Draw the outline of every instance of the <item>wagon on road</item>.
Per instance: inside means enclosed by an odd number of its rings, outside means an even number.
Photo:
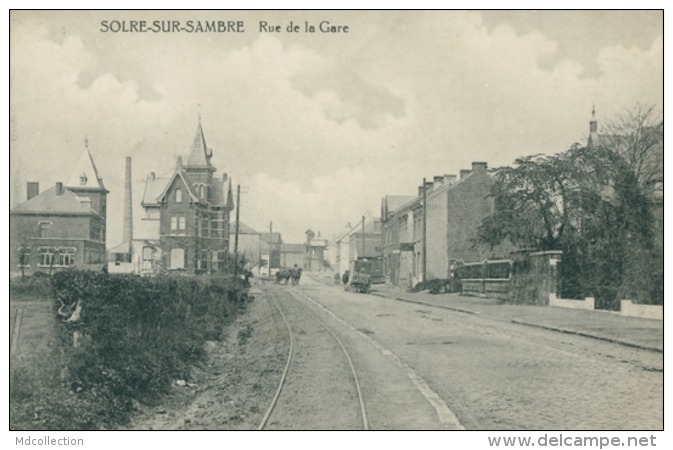
[[[345,286],[345,291],[350,291],[368,294],[370,291],[371,281],[371,277],[368,273],[356,272],[350,278],[348,282]]]

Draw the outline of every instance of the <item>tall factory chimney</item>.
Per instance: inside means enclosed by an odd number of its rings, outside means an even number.
[[[133,216],[132,209],[133,211],[132,194],[132,158],[127,156],[126,159],[125,182],[124,193],[124,204],[123,227],[123,242],[131,242],[133,239]]]

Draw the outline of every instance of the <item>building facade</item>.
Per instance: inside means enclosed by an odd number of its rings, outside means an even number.
[[[105,249],[106,243],[107,192],[89,151],[88,142],[82,156],[65,186],[60,182],[40,194],[39,184],[31,182],[27,183],[27,200],[10,211],[10,266],[12,275],[30,275],[38,272],[49,273],[71,267],[93,270],[102,270],[106,265]]]
[[[307,248],[305,244],[288,244],[282,243],[280,249],[280,266],[283,268],[289,268],[298,267],[304,269],[306,266],[306,262]]]
[[[262,257],[261,240],[261,234],[244,223],[239,221],[238,240],[238,254],[244,256],[246,261],[246,269],[252,270],[257,269],[258,273],[260,272],[260,261]],[[236,235],[236,227],[235,222],[230,225],[230,245],[232,249],[235,245]]]
[[[188,159],[184,164],[182,157],[178,157],[176,168],[172,176],[168,178],[156,178],[153,172],[147,179],[142,205],[145,210],[145,220],[153,229],[161,248],[163,268],[170,272],[205,273],[224,271],[228,257],[230,233],[230,213],[233,208],[233,200],[230,181],[226,173],[220,178],[213,176],[217,169],[211,164],[212,150],[207,147],[200,120]]]
[[[493,200],[489,197],[490,189],[495,179],[487,172],[487,162],[473,162],[471,170],[461,170],[460,179],[453,175],[434,176],[433,180],[418,188],[418,195],[398,206],[405,198],[384,198],[382,204],[382,214],[381,245],[385,273],[395,285],[409,287],[423,280],[423,248],[426,248],[425,263],[425,276],[427,280],[449,278],[455,263],[482,260],[485,256],[474,244],[481,221],[493,211]],[[424,213],[425,211],[426,242],[423,246],[423,231]],[[423,196],[424,189],[427,205],[424,211]]]
[[[261,247],[262,266],[261,273],[264,275],[273,275],[276,271],[282,267],[281,254],[281,250],[283,243],[281,234],[277,232],[262,232],[260,237]]]

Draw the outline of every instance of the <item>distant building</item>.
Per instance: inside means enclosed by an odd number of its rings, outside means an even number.
[[[304,264],[304,269],[310,271],[323,271],[325,262],[324,256],[328,243],[327,239],[321,238],[319,232],[317,237],[312,230],[307,230],[305,233],[307,237],[306,246],[306,256]]]
[[[348,230],[339,235],[334,238],[335,256],[335,260],[332,265],[333,270],[342,275],[347,270],[349,270],[350,256],[350,234],[355,232],[357,227],[352,227],[349,222],[348,227],[347,225]]]
[[[86,141],[86,147],[65,186],[60,182],[40,194],[38,183],[29,182],[27,186],[27,200],[10,211],[10,261],[11,273],[15,275],[23,273],[28,275],[38,272],[50,273],[70,267],[94,270],[101,270],[105,265],[107,197],[108,191],[105,187],[92,158]]]
[[[268,233],[262,232],[260,237],[261,241],[262,268],[261,273],[268,275],[281,268],[281,247],[283,243],[281,234],[277,232],[270,232]]]
[[[192,273],[206,273],[224,270],[230,242],[229,219],[233,204],[231,184],[226,173],[220,178],[214,177],[215,167],[211,164],[212,150],[207,147],[200,119],[186,164],[179,156],[173,175],[167,178],[158,178],[152,173],[147,179],[142,204],[145,211],[145,222],[153,227],[151,239],[158,240],[162,254],[162,264],[165,270]]]
[[[134,273],[144,275],[152,275],[164,272],[161,244],[158,236],[153,239],[134,239],[134,226],[132,210],[133,206],[132,195],[132,162],[131,157],[126,157],[123,221],[123,232],[122,243],[108,250],[108,269],[110,273]]]
[[[259,265],[261,258],[262,247],[261,238],[261,234],[244,223],[239,221],[238,252],[239,255],[244,255],[247,262],[246,268],[251,270],[257,268],[258,272],[260,271]],[[230,225],[230,247],[233,250],[236,237],[235,222]]]
[[[408,197],[385,197],[382,203],[382,235],[381,246],[384,263],[384,271],[394,285],[408,287],[414,285],[423,279],[423,191],[425,190],[427,203],[426,218],[426,279],[448,278],[455,263],[459,261],[467,262],[483,259],[484,255],[474,247],[474,240],[482,220],[493,211],[493,199],[488,196],[494,180],[487,170],[487,164],[483,162],[473,162],[471,170],[461,170],[460,179],[453,175],[436,176],[424,186],[419,186],[417,196],[408,201]]]
[[[381,219],[373,219],[368,222],[365,219],[364,230],[364,240],[363,235],[362,225],[355,227],[353,231],[349,234],[349,262],[360,259],[365,258],[369,259],[374,258],[379,258],[382,256],[381,249]]]
[[[300,268],[304,269],[306,266],[306,262],[307,248],[305,244],[288,244],[282,243],[280,250],[280,266],[283,268],[293,268],[295,265]]]

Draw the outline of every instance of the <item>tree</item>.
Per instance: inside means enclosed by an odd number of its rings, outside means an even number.
[[[655,105],[646,105],[636,104],[635,106],[618,115],[601,128],[606,131],[598,135],[596,142],[591,143],[593,147],[600,147],[618,154],[622,157],[628,171],[634,176],[641,194],[647,197],[655,195],[660,192],[663,194],[663,123]]]
[[[536,155],[516,159],[513,166],[496,169],[491,195],[494,199],[494,213],[483,220],[477,240],[492,247],[508,239],[519,248],[541,250],[562,250],[564,254],[562,267],[563,287],[562,294],[572,297],[595,296],[599,305],[614,308],[618,300],[628,298],[641,303],[657,303],[663,301],[663,290],[659,288],[663,279],[663,247],[660,252],[655,242],[653,227],[652,200],[660,193],[663,207],[663,129],[651,107],[636,106],[607,125],[610,134],[592,134],[586,147],[575,145],[567,151],[552,156]]]

